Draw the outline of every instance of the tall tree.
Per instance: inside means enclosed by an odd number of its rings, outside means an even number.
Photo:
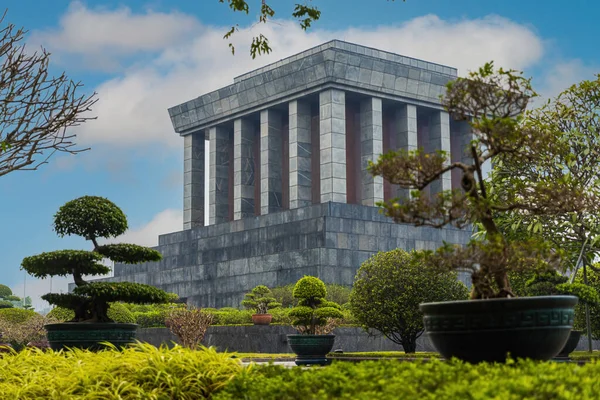
[[[76,149],[73,142],[74,134],[68,133],[67,129],[94,118],[84,116],[96,101],[95,94],[87,96],[75,93],[83,84],[73,82],[63,72],[58,78],[49,73],[50,54],[44,49],[31,53],[26,51],[23,41],[26,31],[22,29],[16,30],[14,24],[5,24],[6,11],[0,19],[0,177],[16,170],[34,170],[46,162],[55,152],[77,153],[88,149]]]
[[[319,20],[321,16],[321,12],[316,6],[312,5],[312,0],[308,0],[304,4],[296,3],[292,15],[299,23],[301,28],[306,31],[315,21]],[[250,53],[253,59],[258,55],[271,53],[272,49],[269,44],[268,38],[262,34],[252,38],[252,42],[250,46]],[[259,19],[259,23],[266,23],[275,17],[275,9],[265,0],[261,0],[260,5],[260,10],[258,14]],[[220,3],[227,3],[233,12],[241,12],[246,14],[250,14],[250,8],[249,1],[245,0],[219,0]],[[234,25],[224,34],[224,39],[230,39],[235,32],[238,31],[239,25]],[[229,46],[233,55],[235,52],[235,46],[230,41]],[[394,0],[386,0],[389,1],[396,1]]]
[[[567,148],[567,152],[542,153],[533,158],[500,157],[496,160],[489,178],[490,192],[498,199],[506,198],[508,190],[514,185],[521,187],[529,185],[533,182],[548,181],[560,182],[568,178],[577,186],[596,196],[600,195],[600,73],[595,80],[586,80],[570,87],[562,92],[554,99],[529,113],[528,118],[534,126],[542,126],[555,133],[554,145]],[[600,215],[578,210],[550,215],[543,215],[517,210],[497,216],[497,223],[506,236],[514,240],[537,236],[551,242],[557,247],[567,251],[570,255],[570,262],[574,266],[582,248],[586,244],[585,256],[589,265],[600,253]],[[506,185],[507,180],[511,181],[511,186]]]

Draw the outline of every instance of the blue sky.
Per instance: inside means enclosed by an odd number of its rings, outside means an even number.
[[[82,147],[93,147],[90,151],[75,156],[57,155],[37,171],[17,171],[0,178],[0,224],[1,283],[10,285],[20,296],[23,292],[24,272],[19,270],[21,258],[44,251],[67,248],[90,248],[81,238],[57,238],[51,228],[52,216],[64,202],[83,195],[100,195],[113,200],[128,216],[131,230],[120,239],[146,245],[156,245],[158,234],[179,230],[182,223],[183,139],[173,132],[166,109],[231,82],[234,76],[334,38],[346,40],[431,61],[458,67],[460,75],[491,59],[503,66],[524,70],[542,94],[549,96],[580,80],[592,78],[600,69],[600,53],[595,51],[600,31],[596,19],[600,6],[594,1],[552,1],[410,0],[406,2],[381,0],[312,0],[323,11],[322,19],[306,34],[288,19],[295,2],[286,0],[275,1],[278,20],[267,25],[255,25],[256,16],[235,14],[217,0],[125,1],[3,0],[9,11],[5,21],[30,30],[26,40],[28,46],[43,46],[52,52],[52,69],[58,73],[64,70],[72,78],[85,84],[82,93],[97,91],[100,100],[92,112],[98,118],[73,131]],[[248,38],[261,32],[271,38],[274,54],[251,61],[247,51]],[[28,276],[25,290],[39,309],[45,305],[36,298],[49,290],[50,281],[37,281]],[[234,58],[221,38],[231,24],[239,23],[241,30],[236,36],[237,53]],[[53,290],[66,289],[66,279],[54,279]],[[261,1],[251,0],[255,8]]]

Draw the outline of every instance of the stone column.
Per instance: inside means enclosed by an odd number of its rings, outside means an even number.
[[[322,204],[330,201],[335,202],[346,203],[347,199],[346,174],[346,123],[345,100],[345,92],[335,89],[329,89],[320,93],[319,97],[320,103],[320,172],[321,180],[320,184],[321,200]]]
[[[312,195],[311,191],[312,187],[311,176],[312,172],[311,163],[312,152],[311,135],[311,112],[310,103],[302,100],[294,100],[289,103],[289,183],[290,187],[289,194],[289,199],[290,209],[298,208],[308,206],[312,204]]]
[[[398,149],[402,149],[408,151],[413,151],[418,149],[417,122],[417,108],[415,105],[407,104],[401,104],[397,109],[395,113],[395,127],[397,136],[396,141]],[[395,196],[396,196],[402,199],[409,199],[411,189],[405,189],[395,185],[396,191]]]
[[[211,225],[227,222],[229,218],[229,167],[230,163],[229,154],[229,147],[231,143],[229,130],[222,126],[218,126],[209,128],[210,154],[209,202],[209,220]]]
[[[439,150],[445,151],[447,155],[447,160],[446,164],[449,164],[449,158],[451,153],[450,132],[450,122],[449,115],[446,111],[434,110],[429,119],[429,148],[432,153]],[[451,173],[447,172],[439,179],[430,184],[430,192],[432,196],[443,191],[451,189]]]
[[[233,153],[234,173],[234,205],[234,219],[236,220],[252,216],[254,216],[254,188],[255,182],[254,159],[254,144],[256,133],[252,121],[242,118],[234,120],[234,135],[233,139],[234,143]]]
[[[369,98],[362,101],[360,105],[360,128],[361,150],[361,169],[362,179],[361,196],[362,204],[368,206],[375,206],[377,202],[382,201],[384,196],[383,189],[383,178],[379,176],[374,177],[367,169],[369,161],[376,161],[382,153],[383,149],[383,129],[382,100],[378,98]]]
[[[467,121],[455,121],[457,128],[456,132],[452,132],[460,136],[461,153],[460,160],[464,163],[470,164],[473,162],[473,158],[470,146],[471,141],[476,138],[470,125]]]
[[[199,226],[204,226],[205,220],[205,135],[205,131],[200,131],[184,136],[184,196],[183,219],[183,230],[190,229]]]
[[[260,116],[260,151],[261,171],[260,175],[261,179],[261,214],[263,215],[282,210],[282,116],[277,110],[262,110]]]

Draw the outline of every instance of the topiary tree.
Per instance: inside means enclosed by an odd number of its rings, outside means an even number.
[[[327,291],[325,285],[320,279],[310,276],[305,276],[298,281],[294,287],[293,294],[294,298],[298,299],[298,305],[291,309],[289,315],[293,318],[292,325],[297,329],[300,334],[312,334],[310,335],[329,333],[322,330],[331,319],[342,319],[343,315],[338,304],[326,300]]]
[[[3,284],[0,284],[0,298],[4,298],[3,299],[9,296],[12,296],[13,294],[12,290],[7,286]]]
[[[416,251],[407,252],[401,249],[377,253],[362,264],[356,275],[350,299],[350,308],[355,319],[369,334],[374,335],[378,331],[393,342],[401,345],[406,353],[414,353],[416,349],[416,340],[424,333],[423,315],[419,308],[419,303],[468,299],[468,289],[463,283],[457,280],[457,274],[453,272],[438,273],[430,268],[425,268],[421,261],[420,252]]]
[[[12,308],[14,307],[13,303],[7,300],[0,300],[0,309],[8,308]]]
[[[273,295],[271,291],[268,287],[263,285],[259,285],[254,288],[251,292],[246,294],[244,299],[240,304],[249,310],[254,310],[258,314],[267,314],[269,309],[273,309],[281,306],[281,303],[277,302]]]
[[[22,268],[36,278],[45,278],[51,276],[73,276],[76,287],[72,293],[63,294],[49,293],[41,297],[51,304],[73,310],[74,314],[73,322],[114,322],[108,315],[109,302],[147,303],[163,303],[172,300],[172,295],[152,286],[128,282],[88,282],[83,279],[84,275],[98,276],[108,273],[111,269],[100,263],[105,257],[113,261],[131,264],[160,260],[162,256],[159,252],[153,249],[132,244],[113,244],[99,245],[98,239],[116,237],[125,233],[128,227],[126,216],[119,207],[107,199],[95,196],[84,196],[68,202],[55,214],[53,227],[58,236],[78,235],[93,243],[93,251],[77,250],[62,250],[43,253],[22,259]]]

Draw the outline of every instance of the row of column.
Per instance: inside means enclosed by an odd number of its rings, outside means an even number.
[[[256,185],[260,185],[260,215],[283,209],[282,164],[283,116],[280,111],[268,109],[260,112],[260,132],[256,132],[256,124],[243,117],[234,121],[233,136],[224,126],[216,126],[184,137],[184,229],[205,225],[204,216],[204,147],[206,138],[210,143],[209,202],[209,225],[229,221],[229,191],[233,190],[233,220],[255,215]],[[289,102],[289,208],[305,207],[313,203],[313,186],[319,185],[321,202],[347,202],[346,104],[345,91],[330,89],[319,93],[319,155],[313,154],[312,116],[310,104],[302,99]],[[360,102],[360,170],[361,175],[360,200],[363,205],[373,206],[384,198],[384,184],[382,177],[373,177],[367,170],[368,161],[376,160],[383,151],[383,120],[382,99],[368,97]],[[429,131],[426,138],[419,138],[417,127],[417,106],[399,103],[394,116],[394,130],[396,147],[411,150],[416,150],[420,141],[428,153],[437,150],[451,151],[450,120],[448,112],[432,110],[429,120]],[[451,188],[451,174],[446,174],[443,178],[431,184],[430,194]],[[313,182],[313,156],[318,156],[320,181]],[[394,196],[408,196],[408,190],[394,187]],[[230,181],[229,160],[233,160],[233,185]],[[254,161],[256,144],[259,147],[260,164]],[[461,147],[468,134],[461,134]]]

